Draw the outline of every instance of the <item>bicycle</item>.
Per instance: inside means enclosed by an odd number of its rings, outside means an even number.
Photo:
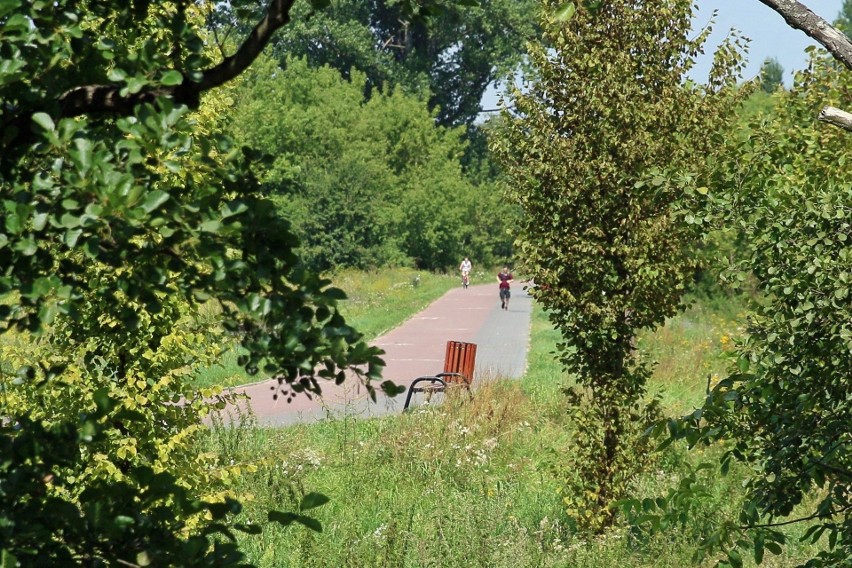
[[[463,271],[462,274],[462,284],[464,289],[467,289],[469,285],[469,272],[467,271]]]

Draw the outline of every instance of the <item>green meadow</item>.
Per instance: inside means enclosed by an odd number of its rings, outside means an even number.
[[[356,412],[337,420],[279,428],[259,428],[249,417],[239,426],[217,426],[210,431],[207,448],[240,472],[232,489],[245,506],[244,519],[264,526],[262,534],[240,536],[240,545],[254,564],[271,567],[540,567],[687,566],[704,532],[702,519],[736,515],[743,474],[735,467],[724,477],[715,468],[706,470],[702,509],[680,525],[651,537],[627,528],[622,519],[603,535],[587,538],[578,533],[564,510],[566,459],[572,452],[572,429],[562,388],[571,384],[554,355],[559,337],[540,309],[534,309],[527,374],[519,380],[491,380],[476,387],[473,398],[449,395],[443,404],[420,406],[399,415],[364,420]],[[694,300],[689,308],[655,332],[642,334],[637,346],[657,362],[649,396],[660,396],[669,415],[679,415],[699,405],[706,390],[726,369],[726,355],[741,328],[746,301],[736,296]],[[419,285],[413,285],[407,272],[385,274],[345,274],[341,283],[351,295],[347,309],[373,333],[394,326],[457,282],[453,278],[422,274]],[[715,463],[721,450],[687,452],[676,445],[656,454],[649,469],[633,480],[636,498],[661,496],[703,462]],[[296,524],[284,528],[265,522],[268,510],[294,511],[309,493],[322,493],[331,501],[305,513],[321,523],[321,533]],[[768,566],[793,566],[815,552],[792,538],[783,558],[767,556]]]

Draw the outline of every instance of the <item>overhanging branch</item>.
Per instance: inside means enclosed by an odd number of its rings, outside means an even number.
[[[829,123],[849,131],[852,131],[852,113],[830,106],[825,106],[818,115],[818,120]]]
[[[762,3],[781,15],[790,27],[800,30],[823,46],[839,61],[852,71],[852,42],[847,36],[824,19],[810,10],[807,6],[795,0],[758,0]],[[818,119],[848,130],[852,131],[852,114],[827,105],[819,114]]]
[[[160,96],[170,96],[178,102],[194,108],[198,105],[201,93],[224,84],[244,72],[259,55],[271,39],[275,32],[290,21],[289,12],[295,0],[271,0],[267,8],[265,15],[255,26],[249,35],[236,52],[217,65],[202,72],[201,81],[193,82],[186,79],[180,86],[143,90],[136,94],[121,95],[122,85],[89,85],[77,87],[65,93],[59,98],[60,110],[60,118],[77,116],[85,114],[104,113],[118,115],[129,115],[135,106],[141,103],[153,101]]]
[[[836,58],[852,71],[852,43],[847,36],[824,19],[810,10],[807,6],[795,0],[758,0],[762,3],[781,15],[790,27],[800,30],[823,46]]]

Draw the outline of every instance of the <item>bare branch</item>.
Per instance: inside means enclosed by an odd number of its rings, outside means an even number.
[[[296,0],[271,0],[264,17],[254,28],[247,38],[234,55],[227,58],[220,64],[204,72],[202,80],[196,85],[198,93],[217,87],[238,76],[247,69],[263,50],[277,30],[290,22],[289,12]]]
[[[758,0],[762,3],[781,15],[790,27],[802,31],[827,49],[831,54],[852,71],[852,44],[848,37],[824,19],[813,12],[805,5],[795,0]]]
[[[847,36],[824,19],[810,10],[807,6],[795,0],[758,0],[762,3],[781,15],[790,27],[802,31],[823,46],[839,61],[852,71],[852,42]],[[818,119],[847,130],[852,131],[852,114],[827,105],[819,114]]]
[[[829,123],[849,131],[852,131],[852,113],[830,106],[825,106],[818,115],[818,120]]]

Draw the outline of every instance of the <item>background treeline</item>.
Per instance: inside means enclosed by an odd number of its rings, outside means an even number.
[[[233,89],[228,131],[238,143],[270,155],[267,167],[259,177],[302,243],[298,253],[308,269],[321,270],[346,267],[363,268],[391,265],[440,270],[456,265],[465,254],[479,265],[497,264],[511,257],[512,237],[506,232],[518,213],[504,201],[498,172],[488,156],[481,125],[474,124],[480,112],[482,97],[490,84],[513,75],[524,62],[523,42],[536,32],[533,3],[496,0],[477,6],[450,6],[430,20],[412,22],[401,17],[399,4],[345,0],[303,19],[308,4],[294,6],[295,22],[274,39],[265,59],[259,60]],[[246,31],[243,22],[253,21],[254,11],[238,2],[213,23],[219,36]]]
[[[300,253],[305,264],[314,271],[345,267],[368,268],[386,265],[412,265],[426,269],[443,269],[456,264],[466,254],[482,265],[500,261],[511,253],[511,240],[505,230],[515,212],[502,200],[498,179],[489,173],[479,175],[480,169],[462,165],[470,145],[465,140],[466,127],[441,127],[423,97],[407,94],[402,89],[374,90],[366,97],[367,76],[353,68],[348,80],[331,67],[311,68],[305,59],[288,59],[284,68],[268,58],[254,66],[245,80],[235,91],[231,131],[238,142],[270,155],[260,177],[283,217],[291,221],[301,241]]]

